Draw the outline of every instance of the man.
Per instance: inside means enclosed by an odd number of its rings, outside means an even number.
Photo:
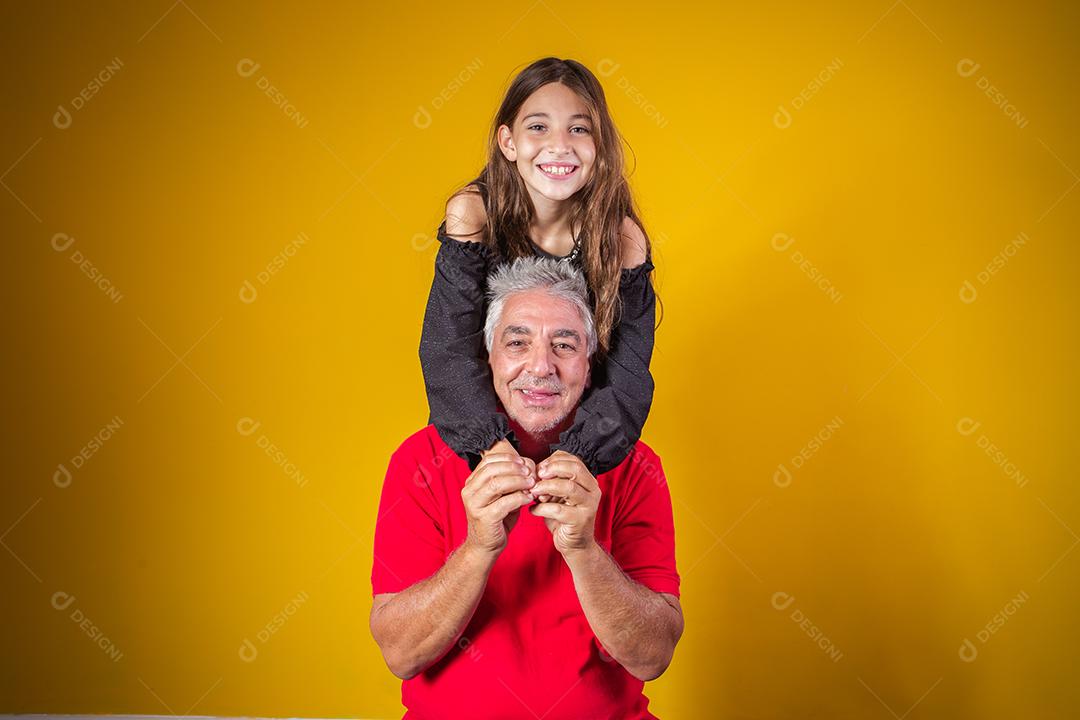
[[[408,438],[392,456],[383,488],[375,534],[370,627],[390,670],[401,679],[407,720],[466,719],[653,718],[641,688],[666,670],[683,629],[670,497],[659,458],[641,441],[620,466],[594,479],[579,458],[561,451],[549,456],[549,448],[570,425],[590,377],[590,363],[597,344],[584,276],[568,264],[549,259],[522,258],[493,272],[488,281],[489,304],[484,331],[494,387],[517,439],[520,456],[491,450],[473,470],[443,442],[431,424]]]

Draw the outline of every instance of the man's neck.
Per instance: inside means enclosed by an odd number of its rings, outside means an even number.
[[[527,457],[538,463],[551,455],[550,446],[558,442],[560,434],[572,425],[574,413],[570,414],[563,422],[550,430],[538,433],[531,433],[525,430],[513,419],[508,417],[509,423],[518,441],[518,450],[520,455]]]

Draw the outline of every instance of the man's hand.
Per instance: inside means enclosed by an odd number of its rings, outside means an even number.
[[[552,534],[556,549],[563,555],[589,549],[595,542],[595,517],[602,493],[596,480],[577,456],[559,450],[537,466],[538,481],[531,489],[531,494],[540,498],[549,497],[549,501],[541,502],[530,509],[531,514],[545,518],[545,523]]]
[[[484,453],[480,462],[466,481],[461,493],[468,522],[468,533],[466,542],[487,553],[498,555],[506,545],[509,533],[517,522],[520,508],[533,501],[533,497],[529,490],[535,483],[535,465],[530,459],[520,457],[507,440],[503,440]],[[510,451],[501,446],[504,442]]]
[[[491,454],[503,454],[505,453],[520,457],[514,445],[507,438],[502,438],[492,445],[492,447],[485,451],[481,451],[481,457],[484,458]]]

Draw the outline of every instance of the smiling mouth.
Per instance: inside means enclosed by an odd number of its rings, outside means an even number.
[[[542,390],[534,388],[520,388],[515,391],[519,393],[525,405],[530,406],[549,406],[556,402],[560,393],[546,390]]]
[[[557,163],[555,164],[543,164],[537,165],[541,172],[550,178],[559,179],[563,179],[575,174],[579,166],[570,164]]]

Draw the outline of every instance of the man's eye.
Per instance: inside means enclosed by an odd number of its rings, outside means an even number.
[[[570,344],[564,343],[556,343],[556,348],[572,351],[576,350],[576,347]]]
[[[510,347],[518,346],[522,346],[525,344],[524,341],[518,340],[513,340],[506,344]]]

